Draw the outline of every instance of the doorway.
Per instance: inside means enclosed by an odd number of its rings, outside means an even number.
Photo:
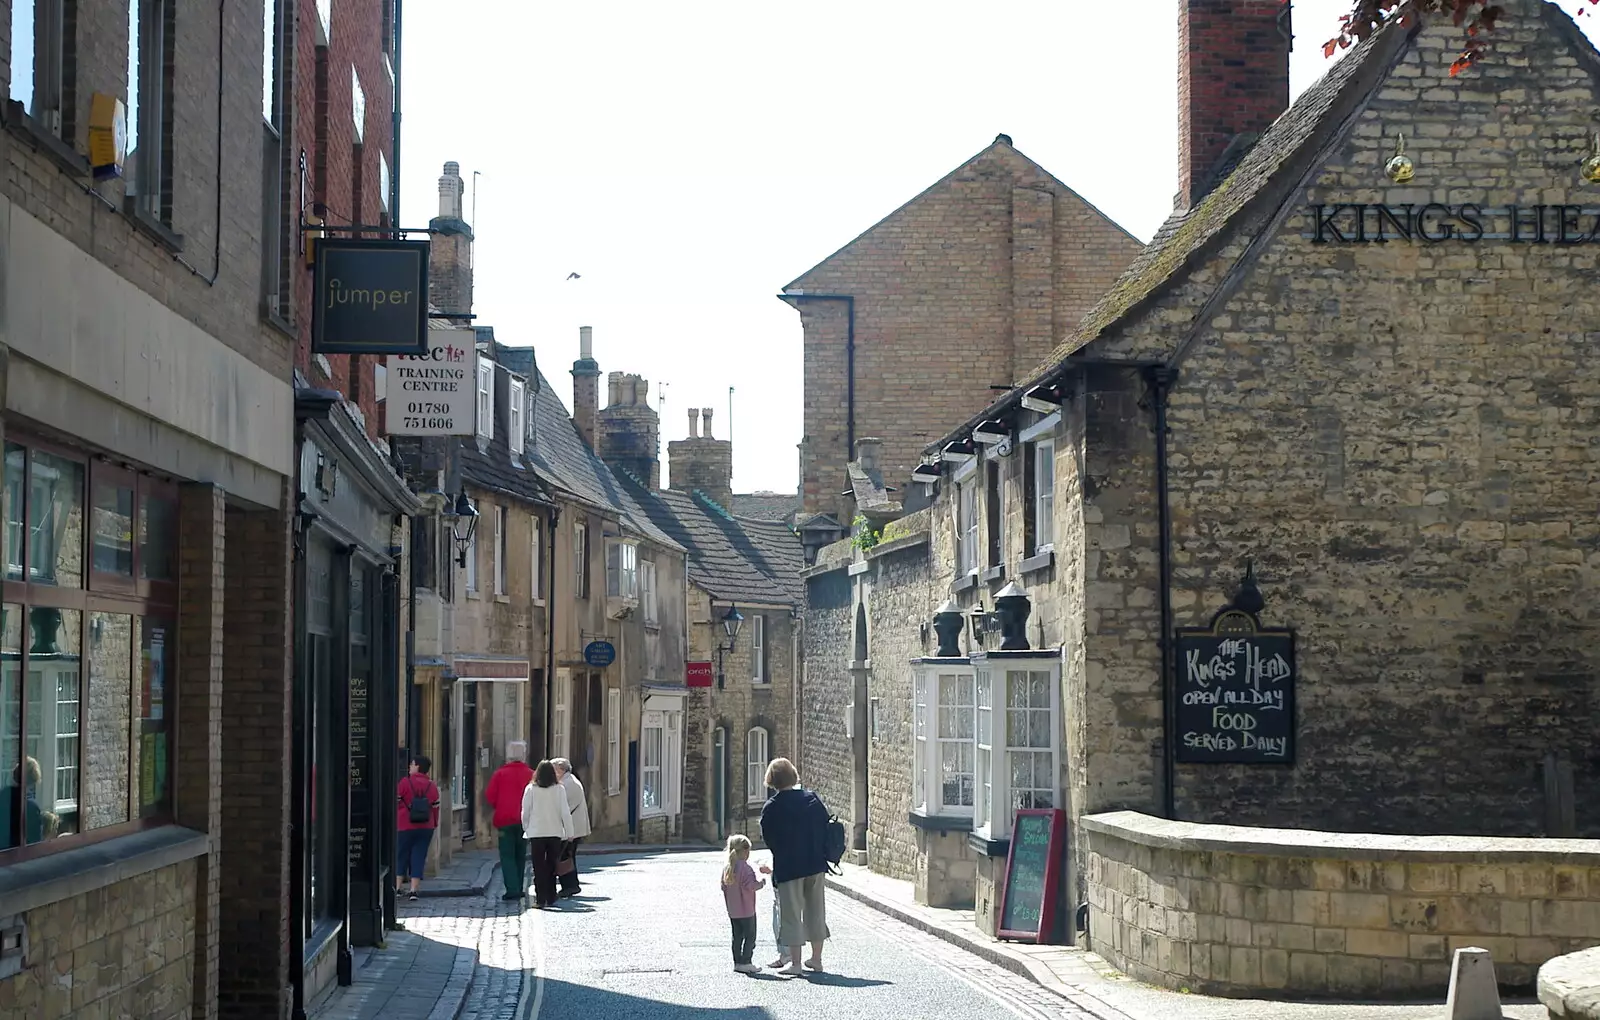
[[[713,818],[717,842],[726,840],[728,759],[726,729],[720,726],[713,731]]]
[[[460,685],[462,689],[461,729],[459,747],[460,784],[462,797],[455,806],[466,809],[461,817],[459,833],[463,843],[475,839],[475,815],[477,776],[478,683],[465,683]]]

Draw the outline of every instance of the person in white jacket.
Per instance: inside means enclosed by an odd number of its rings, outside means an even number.
[[[563,848],[558,864],[559,898],[577,896],[582,891],[577,872],[577,845],[592,832],[587,810],[584,787],[573,772],[571,761],[563,757],[550,760],[567,795],[573,823],[573,837]]]
[[[555,767],[547,760],[539,762],[533,779],[524,792],[522,806],[522,821],[525,838],[529,839],[534,875],[535,907],[541,909],[553,905],[557,900],[555,870],[563,844],[572,838],[572,817],[565,790],[557,777]]]

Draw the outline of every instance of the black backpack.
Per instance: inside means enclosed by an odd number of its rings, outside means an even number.
[[[428,799],[426,787],[420,794],[416,791],[413,780],[410,785],[412,795],[408,803],[408,819],[411,824],[418,825],[426,825],[432,821],[431,805]]]
[[[846,851],[847,843],[845,828],[842,822],[835,816],[830,815],[824,831],[824,851],[832,874],[843,874],[837,867],[841,862]]]

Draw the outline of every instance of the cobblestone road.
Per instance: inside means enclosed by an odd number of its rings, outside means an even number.
[[[675,854],[634,858],[588,857],[585,896],[556,911],[513,911],[490,896],[428,904],[406,920],[410,931],[434,941],[475,946],[478,957],[471,986],[460,1014],[464,1020],[634,1020],[685,1020],[693,1016],[746,1020],[799,1020],[846,1015],[861,1018],[946,1017],[967,1020],[1087,1020],[1090,1016],[1026,980],[976,958],[947,943],[838,895],[827,903],[833,936],[827,947],[828,974],[801,979],[738,975],[731,970],[725,912],[716,885],[720,854]],[[773,958],[769,891],[759,901],[762,933],[757,961]],[[382,1020],[402,1020],[390,1010]]]

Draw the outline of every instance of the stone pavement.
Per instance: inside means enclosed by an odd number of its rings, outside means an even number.
[[[1027,978],[1101,1020],[1399,1020],[1445,1020],[1444,988],[1434,1004],[1320,1003],[1230,999],[1189,994],[1157,987],[1127,978],[1095,954],[1074,947],[1025,945],[994,940],[975,928],[973,911],[926,907],[915,902],[911,883],[891,879],[855,865],[843,864],[844,875],[828,877],[830,888],[957,946],[974,955]],[[1506,1020],[1547,1020],[1549,1014],[1538,1004],[1528,1000],[1505,1006]]]
[[[445,868],[439,870],[435,876],[424,879],[420,893],[422,897],[447,897],[478,896],[483,894],[498,868],[499,859],[497,849],[460,849]]]

